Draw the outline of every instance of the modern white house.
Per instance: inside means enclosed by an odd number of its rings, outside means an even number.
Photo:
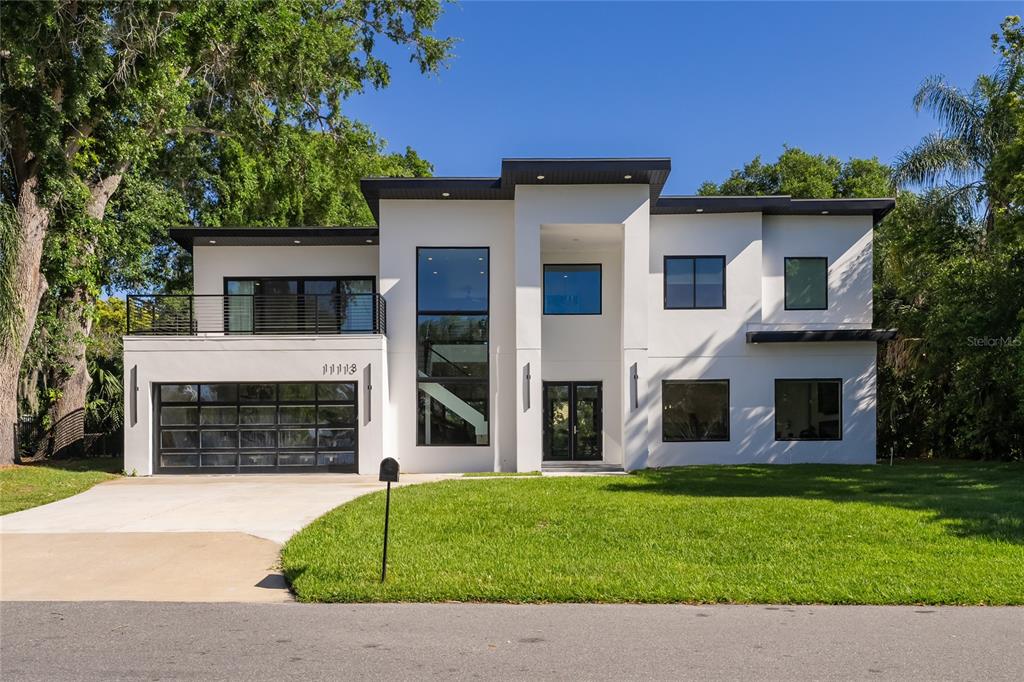
[[[595,466],[627,469],[709,463],[875,462],[876,344],[892,333],[872,328],[872,229],[894,206],[894,199],[793,199],[787,196],[661,196],[671,165],[667,158],[632,159],[505,159],[493,178],[368,178],[361,185],[378,227],[172,229],[171,238],[193,255],[194,295],[131,295],[125,347],[125,467],[136,474],[314,471],[376,472],[382,457],[396,457],[407,472],[533,471],[552,466]]]

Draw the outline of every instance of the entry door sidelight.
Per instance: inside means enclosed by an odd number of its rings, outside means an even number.
[[[583,461],[602,460],[602,407],[601,384],[597,382],[544,382],[544,459],[554,461]]]

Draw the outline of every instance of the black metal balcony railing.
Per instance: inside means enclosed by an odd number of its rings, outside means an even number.
[[[311,334],[386,333],[386,302],[381,294],[356,293],[350,294],[258,295],[127,295],[127,335],[184,335],[207,334],[249,335],[258,334]]]

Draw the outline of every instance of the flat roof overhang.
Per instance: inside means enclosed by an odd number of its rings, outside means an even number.
[[[767,196],[668,196],[659,198],[651,209],[651,215],[697,214],[757,212],[767,215],[871,215],[875,226],[895,207],[895,198],[817,199],[795,199],[787,195],[771,195]]]
[[[296,245],[296,239],[302,245],[344,245],[357,246],[377,245],[379,241],[379,229],[374,227],[177,227],[169,229],[169,234],[172,240],[191,254],[194,246],[214,245],[219,246],[283,246]]]
[[[660,195],[671,169],[671,160],[663,157],[653,158],[511,158],[502,160],[500,177],[365,178],[361,180],[361,190],[375,220],[379,223],[379,202],[383,199],[471,200],[514,200],[516,185],[640,184],[649,186],[652,204]]]
[[[763,343],[818,342],[871,342],[888,341],[896,338],[897,330],[849,329],[839,329],[835,330],[787,330],[765,331],[747,331],[746,336],[746,342],[752,344]]]

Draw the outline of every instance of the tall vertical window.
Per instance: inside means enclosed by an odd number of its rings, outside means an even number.
[[[417,251],[417,445],[489,445],[489,250],[485,248],[433,248],[420,247]]]
[[[787,257],[784,262],[785,270],[785,310],[827,310],[827,280],[828,262],[826,257]]]
[[[664,309],[708,309],[725,308],[725,256],[667,256],[664,260]]]
[[[776,379],[775,384],[775,440],[842,440],[841,395],[842,383],[840,379]]]

